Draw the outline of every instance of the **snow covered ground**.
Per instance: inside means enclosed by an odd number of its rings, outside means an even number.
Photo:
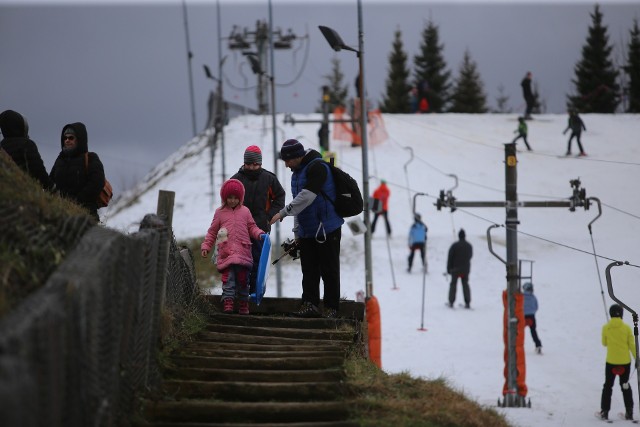
[[[517,124],[515,115],[442,115],[384,115],[388,140],[370,146],[369,168],[371,193],[384,178],[392,190],[389,213],[393,233],[388,243],[380,223],[372,238],[373,290],[381,305],[383,370],[391,373],[404,372],[427,378],[443,377],[482,405],[495,406],[503,388],[502,293],[506,286],[504,265],[488,251],[486,232],[491,224],[505,224],[504,208],[469,208],[437,211],[434,205],[440,190],[454,187],[453,173],[459,181],[452,194],[460,201],[504,201],[504,143],[512,141]],[[601,325],[606,321],[605,308],[611,304],[604,273],[607,265],[616,259],[640,266],[640,200],[637,187],[640,176],[640,121],[637,115],[583,115],[587,130],[582,136],[587,158],[565,158],[567,135],[562,136],[567,117],[563,115],[546,115],[529,122],[529,140],[534,152],[518,152],[518,197],[520,201],[565,200],[571,195],[570,179],[580,179],[588,197],[597,197],[602,203],[602,216],[592,224],[593,246],[587,225],[598,215],[597,206],[572,212],[565,208],[519,208],[518,250],[520,259],[532,260],[534,289],[541,306],[536,318],[544,355],[536,355],[528,329],[525,346],[530,409],[500,409],[515,426],[588,426],[601,424],[592,414],[599,408],[606,350],[600,344]],[[215,154],[215,195],[212,200],[209,168],[211,155],[204,138],[195,138],[154,170],[139,186],[101,213],[108,227],[132,232],[143,215],[156,210],[158,189],[175,191],[174,231],[178,239],[204,236],[218,202],[222,168],[219,149]],[[268,119],[260,117],[241,117],[233,120],[225,130],[226,175],[230,176],[241,165],[244,148],[254,144],[263,148],[263,167],[273,171],[273,141]],[[446,254],[462,227],[474,249],[471,274],[472,310],[446,308],[449,278],[445,277]],[[364,290],[364,237],[354,236],[344,226],[342,250],[342,296],[354,300],[357,291]],[[428,226],[428,273],[423,277],[414,264],[413,274],[407,273],[407,234],[412,221],[412,200],[417,191],[416,207]],[[640,310],[640,270],[631,265],[611,269],[615,293],[636,311]],[[308,148],[317,148],[317,124],[285,125],[278,116],[277,148],[287,138],[297,138]],[[338,153],[338,165],[361,181],[361,151],[342,141],[331,141],[331,148]],[[300,297],[300,275],[298,262],[282,262],[282,297]],[[505,228],[492,230],[493,249],[505,259]],[[279,161],[278,174],[290,200],[290,171]],[[612,414],[625,410],[617,384],[613,396]],[[280,225],[281,240],[291,236],[292,218],[288,218]],[[272,270],[266,296],[277,296],[275,274]],[[293,115],[297,119],[319,119],[319,115]],[[632,382],[638,417],[636,376]],[[631,325],[631,316],[626,312],[624,320]],[[425,292],[424,313],[422,309],[423,283]],[[463,301],[460,289],[457,302]]]

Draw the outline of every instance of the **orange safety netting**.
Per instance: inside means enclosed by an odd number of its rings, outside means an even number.
[[[365,306],[368,329],[369,359],[381,369],[381,324],[379,303],[375,296],[371,296],[366,302],[366,306]]]
[[[515,301],[515,316],[517,320],[516,339],[516,363],[517,375],[516,380],[517,394],[523,397],[527,395],[525,354],[524,350],[525,332],[524,307],[524,296],[520,293],[514,295]],[[503,335],[505,346],[504,356],[505,364],[504,372],[505,382],[503,389],[503,395],[510,393],[508,382],[508,356],[509,352],[508,343],[508,334],[509,332],[507,290],[502,293],[504,309],[503,324]]]
[[[354,145],[361,145],[361,141],[359,119],[359,115],[360,107],[359,100],[356,99],[353,126],[355,126],[355,131],[349,123],[334,123],[332,131],[332,139],[350,142]],[[368,112],[368,143],[375,144],[383,142],[388,138],[388,134],[380,110],[376,109]],[[343,106],[337,106],[333,113],[336,120],[347,120],[350,118]]]

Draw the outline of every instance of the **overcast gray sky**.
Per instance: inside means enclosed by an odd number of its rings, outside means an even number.
[[[127,2],[119,1],[85,1],[81,3],[25,0],[17,1],[0,0],[0,110],[13,109],[28,117],[32,137],[38,144],[48,170],[60,149],[59,136],[63,124],[82,120],[88,127],[90,150],[98,152],[105,163],[107,176],[119,190],[129,186],[192,137],[191,110],[182,1],[175,0]],[[511,1],[393,2],[362,1],[367,94],[375,104],[381,99],[388,70],[388,59],[395,30],[400,27],[410,66],[418,50],[424,24],[431,18],[439,27],[447,64],[455,78],[465,49],[469,49],[483,80],[490,106],[495,106],[498,86],[503,85],[511,108],[519,112],[524,108],[519,83],[527,70],[531,70],[549,112],[564,112],[566,94],[572,90],[573,69],[582,52],[595,3],[577,0],[565,2]],[[351,95],[358,65],[356,55],[350,52],[333,53],[317,28],[322,24],[336,29],[347,44],[357,47],[357,1],[293,2],[273,0],[274,29],[291,30],[299,37],[306,36],[290,50],[276,51],[277,112],[311,113],[319,103],[320,88],[331,68],[330,58],[339,57]],[[216,1],[187,1],[198,131],[205,126],[207,96],[214,83],[205,77],[202,66],[207,63],[217,76],[218,51]],[[639,2],[599,2],[614,50],[614,60],[622,63],[633,19],[640,17]],[[229,50],[224,40],[222,54],[227,56],[224,66],[226,98],[255,108],[255,90],[244,91],[233,89],[255,85],[255,79],[239,51]],[[268,19],[268,1],[220,1],[222,37],[228,37],[234,25],[253,30],[257,20]]]

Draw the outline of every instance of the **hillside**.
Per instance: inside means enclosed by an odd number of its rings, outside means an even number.
[[[501,397],[503,361],[501,293],[505,286],[503,265],[487,251],[486,232],[490,224],[504,224],[504,209],[476,208],[437,211],[433,205],[441,189],[451,189],[456,184],[450,173],[458,176],[458,186],[452,192],[459,201],[504,201],[504,142],[510,142],[517,124],[514,115],[384,115],[388,140],[370,147],[371,192],[384,178],[392,189],[390,219],[394,234],[387,242],[380,227],[373,236],[374,293],[381,303],[383,347],[382,351],[383,369],[389,373],[405,372],[430,379],[442,377],[484,405],[492,406]],[[518,154],[518,192],[520,200],[560,200],[571,196],[570,180],[579,178],[588,195],[602,201],[602,215],[592,226],[592,236],[587,226],[599,214],[595,205],[588,211],[553,208],[519,209],[519,257],[533,261],[533,280],[540,305],[538,328],[545,355],[534,355],[530,336],[526,336],[527,380],[532,409],[501,409],[511,422],[523,426],[597,425],[592,415],[599,405],[605,351],[600,344],[600,328],[605,319],[604,306],[609,304],[603,270],[613,260],[627,260],[637,266],[640,204],[635,186],[639,175],[640,149],[636,142],[640,124],[637,115],[583,115],[587,129],[582,138],[588,158],[565,158],[567,135],[561,135],[566,126],[566,116],[546,115],[529,122],[529,142],[535,151]],[[106,226],[127,230],[137,228],[136,220],[155,209],[158,189],[176,191],[174,230],[179,239],[203,237],[217,204],[221,170],[220,151],[215,152],[215,196],[212,203],[209,173],[210,154],[206,148],[206,138],[195,138],[155,169],[149,177],[105,212]],[[447,251],[461,226],[474,246],[471,279],[473,311],[446,309],[447,279],[443,275]],[[227,175],[239,168],[245,147],[254,144],[262,147],[265,167],[273,171],[272,136],[262,117],[243,117],[233,120],[225,130]],[[429,274],[406,273],[406,235],[412,219],[411,202],[416,191],[426,194],[417,198],[417,208],[429,227],[428,256]],[[363,240],[344,229],[342,249],[342,294],[351,300],[364,286]],[[306,147],[317,148],[317,124],[284,125],[278,116],[278,147],[286,138],[298,138]],[[612,270],[617,294],[628,301],[639,301],[637,268],[625,267]],[[331,141],[341,166],[354,177],[361,178],[361,151],[347,142]],[[283,262],[283,297],[300,297],[300,274],[297,262]],[[504,257],[504,228],[492,231],[494,249]],[[290,172],[278,163],[279,178],[289,193]],[[292,220],[282,222],[281,238],[291,237]],[[275,274],[271,275],[266,296],[276,296]],[[623,408],[619,391],[614,391],[614,412]],[[422,284],[426,289],[425,310],[422,314]],[[299,115],[296,119],[320,118],[316,115]],[[417,331],[423,321],[426,331]]]

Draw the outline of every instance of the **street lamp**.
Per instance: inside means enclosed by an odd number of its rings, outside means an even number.
[[[271,97],[272,132],[273,138],[273,154],[274,158],[273,163],[273,173],[277,175],[277,167],[278,157],[277,147],[276,124],[275,90],[275,85],[272,66],[272,75],[267,74],[262,68],[261,64],[255,53],[251,52],[244,52],[243,54],[248,58],[252,71],[254,74],[267,77],[270,81]],[[276,264],[277,297],[282,297],[282,277],[280,264]],[[280,222],[275,222],[275,247],[280,247]],[[273,56],[271,61],[273,64]]]
[[[371,238],[368,194],[370,194],[369,189],[368,156],[368,145],[366,123],[367,125],[367,106],[364,100],[364,62],[363,39],[360,2],[358,3],[359,49],[355,49],[345,44],[339,34],[334,30],[325,26],[319,26],[320,30],[333,50],[337,52],[341,50],[353,51],[358,55],[359,61],[359,85],[361,97],[361,111],[360,120],[361,134],[362,156],[362,173],[364,201],[364,220],[366,227],[366,232],[364,233],[365,251],[365,264],[366,298],[373,296],[372,271],[371,248]]]

